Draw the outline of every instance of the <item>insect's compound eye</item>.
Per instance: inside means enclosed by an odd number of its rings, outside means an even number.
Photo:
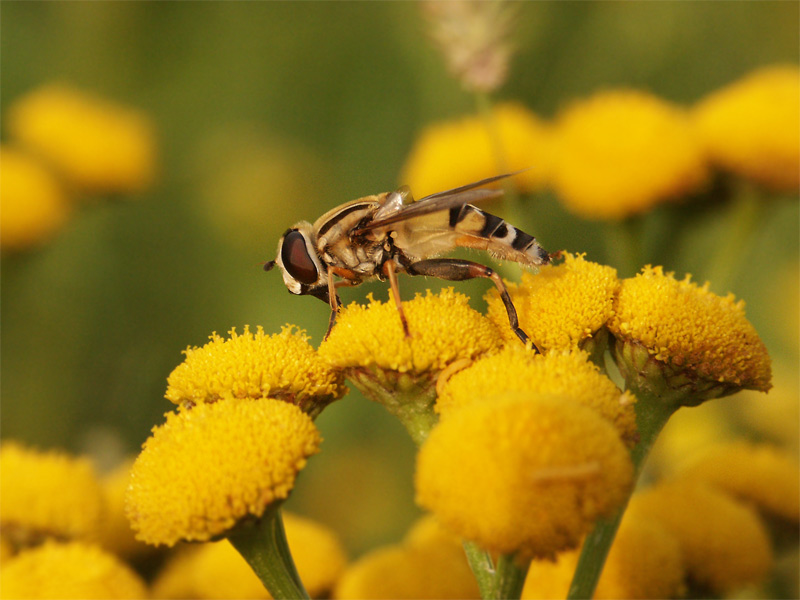
[[[289,232],[285,235],[281,250],[281,257],[284,267],[289,274],[301,283],[309,285],[315,283],[318,279],[318,270],[308,251],[304,237],[297,229]]]

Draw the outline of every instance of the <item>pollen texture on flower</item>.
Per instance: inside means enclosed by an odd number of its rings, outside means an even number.
[[[190,405],[230,398],[277,398],[297,405],[310,414],[315,415],[328,403],[343,396],[346,391],[341,374],[327,365],[308,342],[308,338],[303,331],[294,331],[291,326],[284,327],[280,334],[267,335],[260,326],[254,334],[247,326],[241,335],[232,330],[228,339],[213,334],[207,344],[200,348],[190,348],[185,351],[186,360],[169,375],[166,398],[177,404]]]
[[[436,409],[445,416],[462,407],[481,402],[493,403],[495,395],[508,392],[546,394],[564,396],[567,402],[576,401],[595,410],[615,425],[621,437],[630,446],[637,440],[634,406],[635,398],[632,394],[623,392],[590,361],[584,352],[536,354],[518,345],[508,346],[498,353],[482,358],[469,367],[456,373],[441,385]]]
[[[508,284],[509,292],[516,307],[522,328],[543,352],[554,350],[572,350],[594,335],[612,315],[612,301],[618,285],[616,269],[585,260],[582,255],[567,254],[563,264],[545,266],[536,274],[523,272],[521,284]],[[487,316],[496,324],[507,342],[515,339],[515,333],[508,327],[499,327],[503,323],[508,323],[506,311],[498,293],[493,290],[487,294]]]
[[[126,501],[126,513],[139,539],[148,543],[172,545],[181,540],[206,541],[227,531],[241,519],[251,516],[259,517],[270,504],[287,498],[294,485],[297,474],[306,464],[308,457],[317,452],[321,439],[310,417],[291,404],[272,399],[253,401],[231,399],[211,404],[200,404],[189,410],[167,414],[165,423],[153,429],[131,471],[131,481]]]
[[[483,402],[454,411],[433,430],[418,454],[415,483],[417,503],[434,513],[444,526],[465,539],[476,542],[489,551],[506,554],[520,552],[524,555],[545,557],[576,546],[597,517],[610,514],[626,498],[632,482],[632,467],[628,453],[613,426],[589,408],[559,397],[508,393],[496,397],[494,402]]]
[[[618,219],[648,211],[656,205],[699,189],[707,177],[705,158],[687,113],[680,108],[645,92],[630,90],[605,91],[568,106],[559,117],[554,128],[552,182],[559,197],[571,211],[582,217],[600,219]]]
[[[422,373],[442,370],[453,361],[463,358],[472,359],[499,348],[501,343],[500,334],[491,322],[468,305],[468,298],[449,287],[436,294],[428,292],[402,304],[408,321],[411,337],[405,337],[395,302],[381,302],[371,298],[368,305],[352,304],[343,308],[329,337],[320,346],[318,355],[336,368],[372,367],[404,373]]]
[[[729,386],[767,391],[771,386],[771,364],[766,348],[753,327],[746,319],[743,301],[736,302],[732,295],[721,297],[711,293],[707,284],[701,287],[691,282],[689,276],[679,281],[660,267],[647,266],[637,276],[623,281],[614,304],[615,313],[608,326],[613,335],[619,339],[639,343],[656,359],[697,377]]]

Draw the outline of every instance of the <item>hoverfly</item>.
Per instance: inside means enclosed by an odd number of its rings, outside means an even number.
[[[332,329],[341,301],[336,292],[338,287],[356,285],[371,279],[388,280],[406,337],[410,334],[399,294],[397,273],[428,276],[454,281],[483,277],[491,279],[498,290],[506,309],[511,328],[525,344],[529,337],[520,327],[516,311],[502,278],[491,268],[468,260],[436,257],[456,247],[472,248],[486,251],[495,257],[533,267],[548,264],[551,257],[532,236],[470,204],[502,196],[502,190],[478,188],[517,173],[507,173],[430,195],[415,202],[408,187],[404,186],[396,191],[367,196],[341,205],[327,212],[314,223],[300,221],[285,232],[279,241],[277,258],[264,264],[264,269],[269,271],[277,264],[281,269],[285,285],[291,294],[316,296],[330,305],[331,315],[326,338]]]

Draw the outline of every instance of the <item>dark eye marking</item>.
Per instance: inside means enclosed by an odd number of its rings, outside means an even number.
[[[309,285],[315,283],[318,279],[318,271],[315,264],[309,254],[303,235],[299,232],[295,230],[289,232],[285,235],[281,250],[281,257],[284,267],[290,275],[300,282]]]

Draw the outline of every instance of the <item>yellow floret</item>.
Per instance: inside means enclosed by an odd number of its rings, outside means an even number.
[[[299,406],[314,417],[330,402],[343,396],[346,391],[341,373],[329,366],[308,343],[308,336],[302,331],[294,331],[292,326],[285,326],[280,334],[266,335],[260,326],[254,334],[246,327],[240,336],[234,328],[230,332],[230,338],[224,339],[215,333],[210,337],[211,341],[201,348],[190,348],[185,351],[186,360],[169,375],[166,398],[177,404],[190,405],[230,398],[247,398],[256,399],[266,397],[278,398]]]
[[[621,438],[631,447],[637,440],[636,419],[634,409],[635,397],[629,393],[624,393],[592,363],[587,360],[587,355],[580,351],[564,354],[550,353],[546,355],[535,354],[519,345],[505,347],[501,352],[481,359],[468,368],[457,373],[440,386],[437,410],[445,415],[464,406],[480,402],[492,402],[495,395],[509,392],[545,394],[563,396],[592,408],[615,425]]]
[[[629,507],[632,514],[659,521],[678,540],[689,578],[696,584],[715,594],[731,593],[741,586],[762,582],[772,566],[772,552],[766,529],[754,510],[734,500],[726,494],[700,483],[685,480],[664,483],[634,496]]]
[[[763,68],[711,94],[697,105],[693,112],[697,131],[712,161],[721,168],[754,180],[774,190],[797,191],[800,186],[800,71],[796,65],[781,65]]]
[[[88,459],[75,457],[58,451],[40,452],[9,441],[3,443],[0,449],[0,471],[2,478],[0,489],[0,523],[4,536],[16,545],[24,546],[36,543],[43,537],[51,537],[59,539],[92,538],[97,535],[103,507],[102,491],[93,467]]]
[[[68,180],[80,189],[98,193],[120,193],[140,191],[148,187],[155,178],[156,156],[154,127],[150,119],[140,111],[118,105],[64,85],[52,84],[38,88],[15,102],[8,110],[8,130],[12,137],[31,150],[46,159]]]
[[[457,359],[466,358],[471,359],[499,348],[501,341],[499,332],[491,322],[469,306],[467,297],[448,288],[437,294],[418,295],[412,300],[402,304],[408,321],[411,337],[405,337],[395,302],[384,303],[373,299],[365,306],[354,303],[342,309],[330,336],[319,347],[319,355],[336,368],[376,367],[383,370],[416,374],[438,372]]]
[[[641,517],[626,515],[621,524],[608,555],[593,598],[613,600],[623,598],[644,599],[679,598],[684,590],[684,569],[679,543],[665,528],[656,521],[647,520]],[[578,562],[579,552],[575,550],[559,554],[556,561],[537,560],[532,562],[528,574],[522,594],[523,600],[566,598]]]
[[[279,400],[265,399],[256,401],[232,399],[211,404],[200,404],[189,410],[166,414],[166,423],[153,429],[153,434],[146,442],[132,469],[125,510],[139,539],[147,543],[173,545],[179,540],[206,541],[224,533],[246,516],[260,517],[269,505],[287,498],[294,485],[297,474],[306,464],[307,458],[317,452],[321,438],[311,419],[295,406]]]
[[[700,287],[690,281],[689,276],[679,281],[660,267],[647,266],[637,276],[622,282],[614,307],[615,314],[608,324],[609,329],[618,340],[640,344],[653,357],[679,371],[708,382],[716,382],[728,393],[744,388],[766,391],[771,387],[770,359],[765,346],[744,314],[744,303],[735,301],[733,295],[722,297],[713,294],[706,285]]]
[[[520,191],[527,192],[541,189],[548,174],[548,129],[536,115],[519,103],[505,103],[494,108],[491,117],[493,125],[480,116],[471,116],[456,120],[431,125],[420,134],[406,161],[401,177],[401,183],[408,185],[417,198],[500,174],[502,169],[509,171],[529,169],[513,178]],[[498,156],[491,137],[491,127],[496,127],[503,157]]]
[[[67,196],[52,173],[42,164],[19,150],[3,145],[0,149],[0,161],[2,165],[2,178],[0,178],[0,198],[2,198],[2,211],[0,211],[0,243],[3,249],[22,249],[50,239],[63,227],[69,217],[71,209]]]
[[[522,273],[522,284],[508,284],[510,294],[518,313],[520,325],[542,352],[574,349],[590,340],[612,315],[612,301],[618,285],[616,270],[610,267],[587,261],[580,255],[567,254],[563,264],[544,266],[536,275],[526,272]],[[516,340],[515,334],[507,325],[507,313],[498,293],[493,290],[487,294],[487,316],[495,323],[507,342]]]
[[[680,108],[645,92],[630,90],[616,90],[598,93],[591,98],[573,103],[560,115],[554,128],[552,180],[556,193],[570,210],[583,217],[601,219],[619,219],[651,210],[657,204],[677,199],[698,189],[707,178],[705,159],[686,112]]]
[[[143,581],[135,572],[112,555],[95,546],[77,542],[65,544],[48,542],[41,546],[25,551],[4,563],[0,572],[2,582],[0,597],[11,599],[23,598],[49,600],[53,599],[98,600],[125,599],[139,600],[147,596],[147,589]]]
[[[468,564],[461,544],[455,537],[443,530],[433,518],[429,516],[421,519],[407,535],[402,544],[383,547],[366,554],[348,568],[336,586],[334,597],[344,600],[353,598],[370,599],[401,598],[436,599],[464,599],[480,597],[477,584]]]
[[[497,396],[493,402],[482,402],[454,411],[433,430],[418,454],[416,474],[416,497],[419,504],[434,513],[443,525],[464,539],[476,542],[487,550],[504,554],[519,552],[525,555],[543,557],[576,546],[598,516],[610,514],[627,497],[632,481],[632,467],[628,453],[613,426],[591,409],[562,397],[508,393]]]
[[[717,446],[707,452],[697,461],[681,473],[682,476],[706,482],[738,498],[751,503],[761,510],[792,522],[800,522],[800,467],[795,456],[772,446],[755,444],[744,442],[732,442],[727,444]]]

